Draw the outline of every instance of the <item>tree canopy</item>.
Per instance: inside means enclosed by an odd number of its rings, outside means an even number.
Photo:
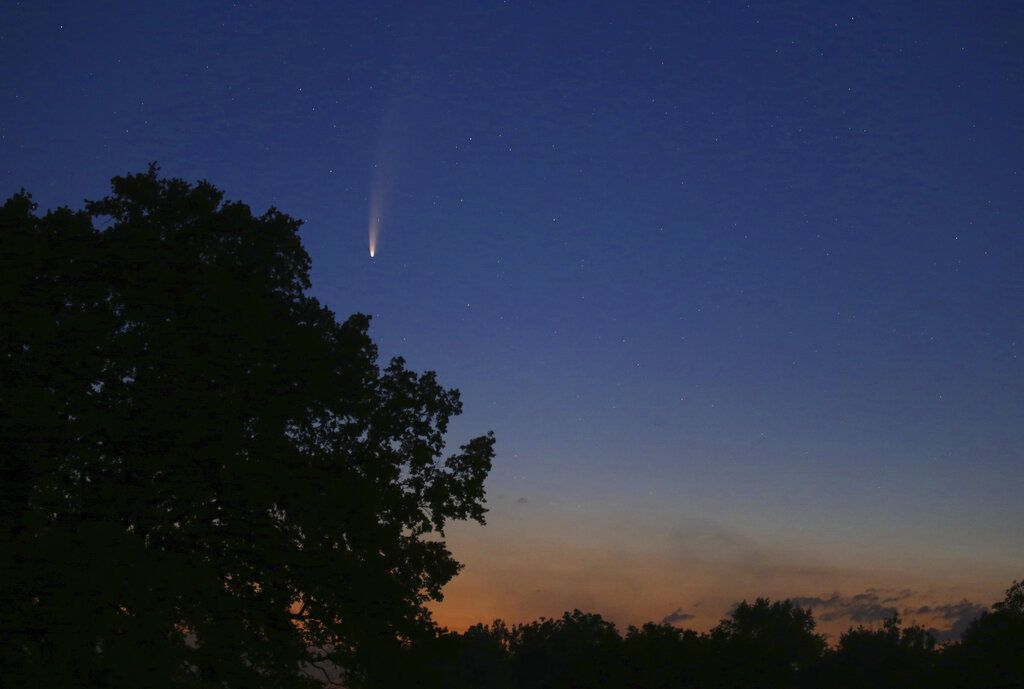
[[[10,686],[45,676],[47,686],[168,687],[312,687],[344,667],[346,684],[358,685],[391,657],[389,651],[430,631],[432,623],[424,606],[461,567],[444,545],[444,528],[449,519],[484,521],[484,483],[493,455],[493,434],[473,438],[445,457],[448,421],[462,410],[458,390],[442,388],[433,372],[416,374],[398,357],[381,366],[364,314],[341,320],[308,294],[310,259],[299,241],[299,221],[272,208],[259,216],[206,182],[164,179],[153,165],[147,172],[113,178],[111,194],[76,211],[63,208],[40,215],[28,193],[15,194],[0,207],[0,309],[3,337],[0,402],[2,445],[2,587],[0,622],[7,637],[0,660]]]

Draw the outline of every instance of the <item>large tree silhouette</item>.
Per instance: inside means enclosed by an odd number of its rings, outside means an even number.
[[[810,610],[802,608],[789,600],[771,602],[768,598],[757,598],[753,604],[743,601],[709,633],[709,640],[713,646],[719,663],[717,687],[758,687],[769,689],[792,687],[798,675],[819,660],[826,648],[825,638],[815,632],[816,623]]]
[[[284,687],[309,685],[345,667],[347,684],[358,684],[391,660],[391,651],[431,627],[424,605],[460,568],[441,539],[448,519],[483,519],[483,485],[493,453],[493,435],[478,436],[444,459],[444,437],[449,419],[460,412],[459,394],[439,386],[433,373],[415,374],[399,358],[380,368],[364,315],[341,321],[308,294],[310,262],[297,233],[300,222],[273,209],[259,216],[208,184],[161,178],[154,166],[146,173],[113,178],[111,195],[78,211],[60,209],[39,217],[28,194],[13,195],[0,209],[0,256],[2,503],[0,626],[6,631],[0,657],[8,686]]]

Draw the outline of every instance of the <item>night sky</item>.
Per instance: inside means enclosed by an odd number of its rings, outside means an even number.
[[[450,548],[466,566],[435,611],[438,622],[457,628],[496,617],[524,621],[578,607],[625,624],[664,619],[707,629],[740,598],[797,596],[812,604],[826,632],[895,610],[943,630],[997,598],[1024,566],[1024,4],[926,2],[888,3],[416,3],[6,2],[0,14],[0,194],[27,188],[44,209],[103,196],[111,178],[158,161],[164,175],[209,180],[259,212],[272,205],[306,221],[301,235],[313,259],[313,293],[340,315],[373,313],[372,334],[385,356],[403,354],[414,370],[432,369],[463,393],[465,412],[451,430],[453,443],[493,428],[498,439],[487,527],[459,525],[448,531]],[[368,254],[369,225],[380,228],[375,258]]]

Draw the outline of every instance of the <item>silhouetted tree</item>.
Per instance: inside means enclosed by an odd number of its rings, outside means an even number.
[[[438,669],[436,673],[439,688],[448,689],[511,689],[516,686],[513,678],[509,655],[512,632],[501,619],[497,619],[489,625],[474,625],[462,634],[446,633],[440,636],[441,643],[436,645],[429,651],[426,664]],[[405,686],[421,686],[414,682]]]
[[[512,636],[512,632],[502,620],[495,620],[490,626],[479,624],[471,627],[458,637],[458,643],[453,646],[445,664],[442,676],[442,686],[446,689],[509,689],[514,686],[509,657],[509,648]]]
[[[983,613],[966,628],[959,643],[948,648],[944,654],[943,666],[951,686],[956,688],[981,687],[992,689],[1024,689],[1024,581],[1016,582],[1007,590],[1004,600],[993,605],[991,611]]]
[[[625,686],[631,689],[687,689],[700,687],[708,673],[707,642],[693,630],[682,630],[670,625],[647,623],[640,628],[629,627],[623,645],[623,654],[627,671]]]
[[[508,651],[511,632],[502,621],[497,620],[491,625],[474,625],[461,634],[440,628],[433,636],[417,638],[413,643],[405,644],[388,669],[375,678],[377,685],[415,689],[511,689],[516,686],[511,676]]]
[[[836,649],[829,654],[815,674],[814,686],[826,686],[838,689],[911,689],[936,686],[936,639],[920,626],[901,627],[899,615],[885,620],[881,628],[869,628],[862,626],[852,628],[841,635]]]
[[[519,689],[573,689],[584,687],[591,689],[614,688],[622,685],[625,672],[622,656],[622,640],[614,625],[598,615],[575,611],[565,613],[561,619],[545,619],[525,625],[518,625],[513,629],[510,641],[513,671]]]
[[[788,600],[773,602],[765,598],[757,598],[753,604],[742,601],[730,615],[708,634],[718,664],[715,687],[739,687],[781,688],[794,686],[797,676],[820,659],[826,647],[825,638],[815,632],[815,622],[810,610],[804,609]]]
[[[310,262],[297,233],[300,222],[272,209],[258,216],[209,184],[160,179],[153,167],[146,173],[113,178],[111,195],[78,211],[60,209],[39,217],[28,194],[16,194],[0,208],[0,313],[2,332],[0,419],[2,502],[0,653],[4,685],[86,686],[127,687],[283,687],[316,685],[316,676],[332,662],[348,669],[347,683],[357,684],[394,661],[396,648],[432,631],[424,605],[459,569],[440,536],[448,519],[483,519],[483,485],[493,453],[493,435],[477,437],[443,460],[447,422],[462,409],[457,391],[441,388],[433,373],[414,374],[398,358],[379,368],[365,315],[342,321],[308,295]]]

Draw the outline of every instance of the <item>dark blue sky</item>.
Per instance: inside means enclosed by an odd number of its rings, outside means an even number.
[[[702,600],[725,600],[728,581],[778,595],[808,595],[861,586],[907,586],[978,596],[1000,592],[1024,566],[1024,360],[1024,5],[1017,3],[299,3],[6,3],[0,14],[0,193],[28,188],[44,208],[102,196],[110,177],[159,161],[165,174],[210,181],[260,211],[271,204],[306,221],[302,236],[314,260],[314,293],[340,314],[369,312],[380,347],[462,389],[466,408],[453,440],[493,427],[500,451],[491,481],[491,526],[456,532],[451,545],[469,567],[448,595],[453,624],[477,615],[553,614],[584,603],[631,620]],[[580,564],[568,574],[534,563],[530,572],[546,585],[483,584],[493,540],[521,561],[551,548]],[[632,604],[615,595],[636,548],[662,575],[642,582],[648,602]],[[367,228],[373,191],[383,200],[378,255],[368,258]]]

